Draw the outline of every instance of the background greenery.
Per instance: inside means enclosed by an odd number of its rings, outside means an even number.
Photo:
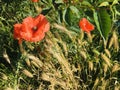
[[[3,90],[63,90],[120,90],[120,52],[119,48],[120,40],[120,11],[119,6],[120,8],[119,0],[41,0],[37,3],[34,3],[30,0],[0,0],[0,89]],[[33,17],[41,13],[44,14],[47,18],[51,24],[51,28],[49,32],[47,32],[45,38],[41,41],[36,43],[32,43],[24,41],[21,47],[18,43],[18,41],[13,38],[13,25],[17,23],[21,23],[23,19],[29,16]],[[92,37],[90,37],[84,32],[79,28],[79,20],[84,17],[86,18],[95,25],[95,30],[91,32]],[[89,40],[92,39],[92,42]]]

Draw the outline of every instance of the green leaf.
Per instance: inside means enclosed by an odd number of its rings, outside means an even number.
[[[72,18],[72,14],[73,15],[71,10],[68,6],[68,8],[64,10],[63,15],[63,20],[70,25],[71,25]]]
[[[76,14],[76,17],[79,18],[80,18],[79,10],[74,6],[70,6],[71,11]]]
[[[99,6],[99,7],[108,6],[109,6],[109,2],[105,1],[106,2],[102,2]]]
[[[78,33],[80,33],[80,28],[78,27],[71,26],[70,29],[75,32]]]
[[[58,10],[58,15],[59,13],[58,17],[58,21],[60,24],[63,20],[63,14],[62,10]]]
[[[81,4],[86,6],[93,7],[88,1],[82,1],[82,3]]]
[[[118,0],[114,0],[112,4],[112,5],[119,4]]]
[[[100,9],[100,10],[96,12],[95,10],[94,13],[94,18],[97,28],[100,33],[100,34],[104,41],[108,38],[109,33],[111,29],[111,19],[109,15],[106,10],[107,9]]]
[[[63,0],[56,0],[55,3],[59,4],[64,3]]]
[[[72,25],[76,22],[75,21],[79,19],[80,17],[80,11],[74,6],[70,6],[66,8],[63,12],[63,19],[67,24]]]
[[[41,14],[46,15],[52,8],[51,6],[50,8],[46,8],[42,10]]]
[[[107,39],[108,36],[110,31],[111,31],[111,20],[110,16],[107,11],[107,10],[103,8],[104,9],[100,9],[98,13],[99,19],[101,30],[102,33],[105,39]]]
[[[99,21],[98,17],[98,13],[94,10],[93,12],[93,16],[95,21],[95,23],[100,34],[104,41],[105,41],[105,39],[103,35],[101,30]]]

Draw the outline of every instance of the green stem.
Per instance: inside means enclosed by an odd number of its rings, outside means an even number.
[[[18,61],[17,65],[17,69],[15,73],[15,77],[14,86],[14,90],[18,90],[18,76],[20,67],[20,63]]]

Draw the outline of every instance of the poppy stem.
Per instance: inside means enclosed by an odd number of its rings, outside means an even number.
[[[92,36],[90,32],[87,33],[87,34],[89,42],[92,42]]]
[[[22,53],[24,53],[25,52],[22,44],[23,43],[19,44],[21,54]]]
[[[41,13],[42,9],[42,8],[38,6],[38,3],[34,3],[34,5],[35,9],[38,14]]]
[[[82,41],[84,37],[84,33],[81,29],[80,36],[80,40]]]
[[[14,90],[18,90],[18,80],[19,76],[18,78],[19,74],[20,64],[19,60],[17,64],[17,69],[15,73],[16,73],[15,76],[14,86]]]

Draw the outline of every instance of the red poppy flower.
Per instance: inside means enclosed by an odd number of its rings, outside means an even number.
[[[79,23],[80,28],[84,31],[86,32],[90,32],[90,31],[94,30],[94,25],[89,22],[86,18],[82,18]]]
[[[14,27],[14,38],[18,39],[19,40],[23,40],[23,39],[27,41],[34,42],[35,42],[39,41],[43,39],[45,35],[45,31],[46,32],[50,29],[50,25],[46,18],[42,14],[38,15],[38,16],[34,18],[30,17],[30,16],[24,19],[22,23],[23,24],[15,24]]]
[[[32,2],[38,2],[38,0],[32,0]]]

